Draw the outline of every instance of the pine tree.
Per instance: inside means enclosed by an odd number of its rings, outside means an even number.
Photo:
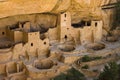
[[[119,68],[118,65],[114,62],[110,62],[109,64],[105,66],[104,70],[100,75],[98,80],[118,80],[119,75],[118,70],[119,72]]]

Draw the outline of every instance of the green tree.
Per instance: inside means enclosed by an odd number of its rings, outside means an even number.
[[[120,80],[120,64],[117,66],[119,67],[118,74],[119,78],[117,79]]]
[[[85,80],[84,77],[84,75],[74,68],[70,68],[72,69],[68,70],[66,74],[64,73],[61,74],[52,79],[53,80]]]
[[[82,58],[82,62],[87,62],[91,60],[91,58],[87,55],[86,55]]]
[[[86,63],[86,65],[82,66],[82,69],[89,69],[89,67]]]
[[[100,75],[98,80],[118,80],[119,75],[118,72],[119,68],[117,64],[114,62],[110,62],[109,64],[105,66],[104,70]]]

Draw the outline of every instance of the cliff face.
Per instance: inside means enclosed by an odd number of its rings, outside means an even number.
[[[72,23],[75,23],[81,21],[82,19],[95,20],[103,20],[104,24],[104,27],[109,30],[112,25],[111,25],[113,21],[113,16],[114,18],[113,13],[114,15],[114,9],[104,10],[101,9],[101,6],[116,2],[116,0],[72,0],[71,5],[69,8],[69,10],[72,14]]]
[[[114,0],[2,0],[4,1],[0,2],[0,18],[5,17],[17,15],[22,14],[31,14],[36,13],[51,12],[55,13],[60,12],[62,12],[68,9],[68,7],[71,11],[75,11],[76,9],[76,11],[85,12],[83,13],[87,12],[88,14],[98,12],[99,14],[98,10],[99,12],[98,8],[99,10],[100,6],[114,2],[116,1]]]
[[[72,23],[76,23],[82,20],[83,19],[102,19],[104,22],[104,26],[106,27],[110,27],[110,23],[113,22],[109,19],[111,19],[114,11],[112,9],[108,10],[102,10],[101,7],[103,5],[111,3],[116,2],[116,0],[2,0],[4,1],[0,2],[0,27],[3,27],[7,25],[10,25],[19,21],[26,21],[26,19],[30,21],[32,20],[32,22],[36,21],[35,17],[37,12],[37,16],[38,15],[39,15],[38,13],[57,13],[66,11],[70,11],[72,15]],[[56,20],[56,18],[54,19],[48,16],[49,17],[45,18],[49,20],[45,21],[46,22],[52,19],[52,20]],[[46,19],[41,18],[44,20]],[[33,15],[28,15],[31,14]],[[34,19],[33,17],[34,14]],[[12,16],[14,17],[9,17]],[[51,24],[50,22],[49,24]],[[52,26],[54,26],[53,24]],[[23,16],[20,16],[21,15]],[[5,18],[6,17],[8,18]]]
[[[55,15],[43,14],[40,13],[44,13],[55,13],[53,14],[65,11],[68,9],[71,3],[71,0],[2,0],[4,1],[0,1],[0,28],[3,28],[9,25],[13,25],[17,23],[18,22],[31,21],[31,25],[39,25],[44,24],[45,27],[51,26],[49,27],[54,27],[56,22],[56,17]]]
[[[102,17],[102,13],[105,11],[101,9],[101,6],[115,2],[117,1],[113,0],[72,0],[72,4],[69,9],[72,13],[74,17],[76,14],[77,18],[78,16],[82,18],[86,18],[84,17],[89,18],[96,18],[101,19]]]
[[[71,0],[5,0],[1,2],[0,3],[0,18],[11,16],[23,14],[29,14],[38,13],[53,12],[60,12],[66,10],[70,5]]]

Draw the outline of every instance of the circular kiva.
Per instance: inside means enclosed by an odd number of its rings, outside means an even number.
[[[35,67],[38,69],[50,69],[54,66],[54,62],[52,60],[46,59],[44,60],[39,60],[35,62]]]
[[[14,45],[12,43],[5,41],[7,42],[0,42],[0,49],[4,49],[12,47]]]
[[[75,49],[74,45],[69,45],[65,44],[67,45],[62,44],[64,45],[59,45],[59,48],[61,51],[68,52],[75,50]]]
[[[106,41],[111,42],[116,42],[117,40],[117,38],[113,36],[108,36],[107,38],[106,36]]]
[[[91,44],[87,44],[86,47],[90,49],[97,50],[101,50],[105,48],[105,45],[101,43],[89,43]]]

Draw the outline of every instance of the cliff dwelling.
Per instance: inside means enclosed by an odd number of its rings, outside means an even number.
[[[56,80],[55,77],[63,73],[66,74],[70,70],[74,68],[80,72],[85,75],[84,77],[79,80],[92,80],[95,78],[97,78],[104,68],[104,65],[112,61],[120,63],[120,27],[119,20],[114,20],[117,8],[116,7],[117,0],[27,0],[0,0],[0,80]],[[83,60],[85,56],[89,56],[93,60],[86,62]],[[89,69],[83,69],[85,65],[89,66]],[[94,60],[94,58],[97,59],[99,60]],[[64,80],[69,80],[68,78]],[[114,25],[112,24],[117,23]],[[97,72],[94,71],[97,70]],[[63,79],[58,79],[61,80]]]

